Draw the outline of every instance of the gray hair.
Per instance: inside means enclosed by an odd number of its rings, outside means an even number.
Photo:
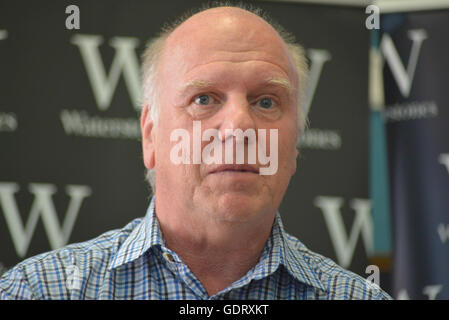
[[[265,13],[261,9],[248,4],[238,4],[226,2],[220,2],[212,5],[205,5],[198,10],[189,12],[184,15],[173,23],[163,27],[161,33],[156,37],[149,41],[145,50],[142,56],[142,77],[143,105],[148,105],[148,112],[154,126],[156,126],[159,118],[160,107],[158,103],[158,85],[157,80],[158,66],[166,40],[173,31],[182,23],[195,14],[216,7],[233,7],[243,9],[257,15],[268,23],[275,29],[286,45],[295,66],[298,77],[298,86],[297,90],[298,102],[298,135],[302,133],[307,126],[307,110],[304,102],[305,86],[308,75],[308,68],[304,50],[302,46],[296,42],[295,37]],[[146,171],[146,178],[150,185],[153,193],[155,193],[156,177],[155,168]]]

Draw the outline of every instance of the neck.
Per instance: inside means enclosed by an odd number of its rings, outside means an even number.
[[[267,214],[255,221],[226,221],[222,220],[198,219],[199,215],[182,208],[177,209],[172,203],[165,201],[159,203],[156,196],[157,215],[167,247],[176,252],[205,287],[209,295],[217,293],[245,275],[249,270],[257,264],[271,231],[275,213]],[[169,206],[163,206],[168,202]]]

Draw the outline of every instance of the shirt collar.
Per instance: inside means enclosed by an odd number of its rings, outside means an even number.
[[[271,234],[262,253],[261,257],[257,265],[253,269],[252,275],[253,279],[261,279],[275,272],[280,265],[284,266],[291,276],[297,280],[306,284],[320,289],[325,290],[314,268],[313,262],[309,261],[305,257],[303,252],[307,251],[306,247],[296,239],[288,235],[284,230],[283,224],[279,212],[277,212],[275,218]],[[121,246],[111,262],[108,269],[112,269],[128,263],[140,257],[153,246],[158,246],[165,247],[165,243],[155,211],[155,197],[153,197],[144,218],[130,234]]]
[[[296,280],[324,291],[326,290],[319,278],[319,276],[316,270],[316,264],[310,260],[309,250],[298,240],[285,232],[280,214],[277,212],[270,238],[267,244],[271,241],[274,243],[273,250],[279,250],[279,264],[284,266],[291,276],[293,276]]]
[[[153,246],[165,246],[165,242],[155,213],[155,197],[153,197],[147,210],[145,217],[129,235],[119,249],[112,260],[108,268],[113,269],[137,259]]]

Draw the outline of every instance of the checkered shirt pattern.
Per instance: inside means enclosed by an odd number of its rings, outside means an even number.
[[[176,253],[166,247],[155,212],[153,197],[145,217],[133,220],[123,228],[107,232],[92,240],[71,245],[26,259],[5,273],[0,279],[0,299],[105,299],[221,299],[270,299],[373,299],[377,300],[392,299],[389,295],[367,280],[342,268],[331,260],[311,251],[297,239],[285,232],[279,212],[276,215],[271,234],[257,264],[241,278],[216,294],[209,296],[203,285]]]

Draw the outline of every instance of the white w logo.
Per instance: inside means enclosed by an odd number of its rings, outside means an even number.
[[[443,244],[446,243],[447,240],[449,240],[449,225],[445,225],[442,223],[440,224],[439,224],[437,229],[440,239]]]
[[[373,245],[373,227],[371,215],[371,202],[366,199],[352,199],[351,206],[356,213],[349,237],[346,232],[340,209],[344,202],[343,198],[336,197],[318,196],[315,200],[314,204],[321,209],[334,246],[338,262],[342,267],[346,268],[350,266],[357,242],[359,236],[361,233],[364,243],[366,251],[369,255],[372,251]]]
[[[85,65],[86,69],[99,110],[107,110],[110,104],[121,74],[123,73],[126,85],[135,109],[139,110],[139,103],[141,95],[139,64],[135,51],[139,42],[137,38],[127,37],[115,37],[111,39],[110,44],[116,51],[108,76],[105,69],[99,50],[99,46],[103,41],[102,36],[92,35],[85,35],[77,34],[72,37],[71,43],[78,46]]]
[[[62,228],[59,223],[57,214],[52,199],[57,190],[55,186],[51,184],[35,183],[30,183],[29,190],[34,196],[34,199],[25,227],[22,221],[17,205],[14,194],[20,190],[19,185],[15,183],[0,182],[0,204],[4,214],[8,228],[9,228],[16,251],[19,257],[23,258],[26,254],[38,220],[39,216],[41,216],[52,249],[60,248],[66,244],[69,239],[83,200],[86,197],[91,195],[91,190],[88,186],[76,185],[66,185],[66,192],[70,197],[70,202],[68,206]]]
[[[307,55],[310,61],[310,69],[309,73],[308,84],[306,88],[305,97],[305,110],[309,111],[312,102],[314,97],[321,74],[323,67],[324,63],[331,60],[331,55],[328,51],[320,49],[307,49]]]
[[[445,153],[447,154],[440,154],[438,159],[440,164],[444,165],[446,168],[449,174],[449,153]]]
[[[407,69],[404,68],[398,53],[389,34],[384,34],[381,41],[380,48],[389,66],[403,97],[408,97],[410,93],[418,59],[422,43],[427,37],[426,31],[422,29],[408,31],[408,36],[412,41],[413,43],[408,62]]]
[[[0,30],[0,40],[3,40],[7,38],[8,37],[8,33],[7,30]]]

